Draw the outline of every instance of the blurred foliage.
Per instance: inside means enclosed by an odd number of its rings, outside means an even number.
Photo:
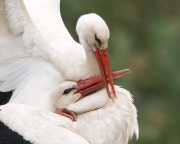
[[[81,0],[62,0],[61,7],[62,16],[66,26],[75,39],[78,40],[75,31],[76,22],[80,15],[93,12],[99,14],[108,24],[111,34],[109,45],[110,56],[112,64],[113,70],[116,70],[126,68],[130,68],[134,73],[116,83],[131,91],[134,96],[135,104],[137,108],[139,117],[138,117],[140,129],[140,137],[137,142],[134,137],[130,144],[178,144],[180,143],[180,87],[180,27],[180,1],[176,0],[105,0],[107,1],[99,0],[93,0],[89,1]]]

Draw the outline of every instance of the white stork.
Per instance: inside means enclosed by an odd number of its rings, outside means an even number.
[[[108,94],[111,97],[115,96],[113,81],[107,50],[107,46],[109,37],[109,30],[106,24],[102,18],[95,14],[90,14],[82,16],[78,21],[76,28],[77,33],[80,39],[81,45],[73,40],[63,23],[59,10],[60,10],[60,0],[38,0],[34,1],[30,0],[0,0],[0,23],[1,27],[0,40],[0,55],[1,53],[0,62],[0,91],[8,91],[15,90],[9,103],[22,103],[37,106],[54,112],[54,107],[51,102],[52,98],[51,96],[58,84],[66,80],[71,80],[76,81],[99,75],[100,71]]]
[[[8,104],[0,107],[0,120],[10,128],[15,131],[24,136],[25,139],[37,143],[51,143],[43,139],[48,132],[47,128],[53,126],[52,131],[54,135],[51,138],[55,138],[56,143],[59,139],[63,141],[66,135],[70,132],[68,136],[73,135],[74,138],[78,134],[83,137],[73,139],[78,141],[72,141],[67,137],[68,140],[63,143],[80,143],[84,144],[93,141],[90,143],[101,143],[104,139],[105,133],[100,132],[109,129],[108,133],[115,132],[110,130],[117,125],[111,124],[112,120],[111,116],[103,122],[98,132],[96,142],[92,138],[88,136],[88,129],[84,136],[81,132],[87,128],[88,124],[86,121],[89,117],[83,118],[83,114],[78,116],[78,121],[74,122],[64,117],[48,112],[56,110],[53,104],[54,93],[59,84],[66,80],[72,80],[76,81],[98,75],[101,71],[106,87],[107,92],[112,91],[113,97],[115,94],[110,66],[108,59],[104,59],[103,55],[107,56],[106,53],[106,48],[109,36],[109,31],[107,26],[103,20],[98,16],[94,14],[87,15],[80,18],[76,27],[79,38],[82,45],[75,42],[66,29],[59,14],[59,0],[38,0],[34,1],[30,0],[0,0],[0,23],[1,27],[0,36],[0,83],[0,91],[6,91],[15,90],[9,103],[24,103],[22,104]],[[112,139],[118,143],[122,140],[126,143],[135,130],[138,135],[138,130],[136,120],[136,111],[133,111],[132,117],[124,117],[125,119],[125,125],[118,125],[126,128],[127,122],[136,122],[131,124],[130,132],[126,135],[122,134],[120,139],[117,135],[110,137],[107,136],[107,143],[111,143]],[[107,118],[107,113],[110,114],[109,110],[106,111],[106,105],[97,111],[90,112],[92,117],[94,112],[100,119],[102,118]],[[117,107],[111,102],[107,102],[107,107]],[[37,108],[25,105],[23,104],[27,104],[42,108],[47,110],[40,110]],[[120,120],[124,120],[122,117],[117,117],[114,124]],[[107,97],[107,94],[103,88],[100,92]],[[93,122],[101,122],[97,119],[92,121],[92,126],[95,126]],[[100,110],[103,115],[98,115],[95,113]],[[64,136],[56,135],[59,132],[65,134]],[[96,61],[95,57],[100,53],[100,57]],[[116,87],[117,97],[119,96],[118,91]],[[28,134],[23,132],[29,129]],[[38,125],[41,126],[42,129],[38,129]],[[93,95],[102,94],[98,92]],[[54,137],[60,136],[58,140]],[[81,129],[85,124],[86,128]],[[107,127],[107,125],[112,125],[112,127]],[[129,111],[125,111],[125,116],[127,113]],[[103,66],[108,63],[107,67]],[[108,89],[108,85],[110,85],[110,89]],[[50,140],[51,137],[46,138]],[[30,125],[27,125],[28,121]]]
[[[66,108],[75,112],[79,114],[76,123],[67,118],[60,115],[59,116],[46,110],[40,109],[26,105],[18,104],[8,104],[0,107],[0,120],[8,126],[19,134],[23,136],[23,138],[34,143],[38,143],[54,144],[58,143],[65,144],[69,142],[72,144],[76,144],[78,142],[84,144],[88,143],[91,144],[127,144],[130,138],[132,138],[133,134],[136,134],[136,138],[138,138],[139,131],[137,119],[137,112],[135,107],[133,103],[132,95],[126,90],[120,87],[115,86],[117,97],[114,102],[107,96],[105,89],[102,89],[84,98],[79,101],[75,102],[82,95],[78,94],[73,95],[77,88],[76,82],[71,82],[67,81],[60,84],[57,89],[57,93],[53,94],[57,101],[55,104],[57,108]],[[70,92],[69,89],[73,87],[74,88]],[[14,120],[18,122],[17,124],[14,124]],[[25,131],[30,131],[26,134]],[[69,93],[65,92],[68,90]]]

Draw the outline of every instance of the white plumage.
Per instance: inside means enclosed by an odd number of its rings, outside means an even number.
[[[58,84],[64,81],[64,77],[56,69],[47,59],[43,53],[41,49],[48,50],[50,49],[50,46],[37,29],[33,24],[31,19],[23,2],[29,2],[31,1],[14,0],[16,1],[6,0],[0,0],[0,23],[1,27],[0,38],[0,81],[2,81],[0,88],[1,91],[8,91],[12,90],[16,88],[10,101],[10,102],[21,103],[25,103],[45,108],[54,112],[54,108],[51,103],[51,94],[56,86]],[[55,11],[59,6],[59,2],[57,1],[56,5]],[[47,0],[43,2],[48,2]],[[37,3],[41,1],[37,1]]]
[[[69,119],[65,117],[51,113],[45,110],[39,109],[25,105],[10,104],[0,107],[0,119],[10,127],[14,129],[20,134],[24,136],[28,140],[35,141],[39,141],[43,144],[44,140],[45,139],[40,136],[47,133],[54,133],[54,141],[59,140],[59,138],[63,138],[64,134],[62,128],[65,128],[74,132],[85,139],[92,144],[127,144],[129,139],[133,136],[134,132],[138,138],[139,131],[137,119],[137,112],[135,107],[132,102],[133,101],[132,96],[128,91],[117,86],[114,88],[116,89],[117,97],[113,103],[107,96],[105,89],[103,89],[84,98],[76,103],[72,102],[75,101],[70,98],[72,93],[69,95],[64,96],[64,102],[61,101],[61,104],[66,103],[64,106],[78,113],[83,113],[78,115],[78,119],[77,122],[73,122]],[[59,99],[62,98],[62,94],[65,89],[63,82],[59,87]],[[57,128],[57,132],[61,130],[61,136],[59,133],[57,138],[55,130]],[[69,136],[67,133],[67,138],[71,139],[72,132]],[[32,133],[23,134],[27,130]],[[72,143],[72,144],[76,144],[76,137]],[[75,83],[71,83],[65,86],[71,86]],[[15,121],[19,122],[15,125],[13,125]],[[92,110],[100,107],[100,109]],[[38,130],[34,130],[37,126]],[[82,138],[81,142],[85,141]],[[49,138],[46,143],[48,144]],[[96,97],[97,101],[94,101]],[[90,110],[94,111],[86,112]],[[32,137],[36,135],[38,137]],[[65,103],[65,99],[67,100]],[[79,136],[77,139],[79,140]]]
[[[94,76],[100,74],[97,62],[94,55],[94,52],[97,46],[103,49],[107,47],[109,36],[109,30],[105,22],[96,14],[89,14],[80,18],[77,24],[76,29],[80,39],[81,45],[73,40],[66,28],[59,13],[59,0],[38,0],[34,1],[28,0],[1,0],[0,24],[3,30],[1,33],[0,42],[1,40],[0,52],[2,56],[0,60],[0,81],[4,81],[0,86],[0,91],[6,91],[15,90],[11,99],[10,102],[23,103],[34,105],[53,111],[53,107],[49,102],[51,98],[51,95],[57,85],[65,80],[71,80],[76,81]],[[100,41],[100,45],[95,39],[96,36]]]
[[[97,25],[93,27],[93,23],[89,25],[84,25],[90,20],[83,17],[78,21],[77,30],[82,46],[73,40],[66,28],[59,13],[60,5],[59,0],[0,0],[0,23],[1,27],[0,32],[0,91],[6,91],[15,90],[9,104],[0,107],[0,119],[12,129],[23,135],[25,139],[38,143],[50,143],[51,138],[55,140],[54,144],[60,140],[65,140],[63,144],[67,143],[80,144],[85,144],[90,142],[92,144],[107,144],[112,143],[123,144],[127,143],[129,138],[135,133],[138,138],[138,127],[136,110],[132,102],[131,96],[129,92],[121,88],[116,87],[117,97],[114,104],[108,97],[105,88],[76,103],[68,105],[67,108],[71,109],[80,114],[77,122],[73,122],[65,117],[59,116],[50,112],[55,110],[55,102],[54,95],[57,91],[59,84],[67,80],[71,80],[75,81],[98,75],[99,71],[97,63],[92,52],[98,44],[93,38],[95,34],[101,41],[102,47],[106,47],[109,36],[109,31],[104,21],[98,21],[100,17],[94,14],[88,15],[91,18],[95,18]],[[48,134],[48,130],[54,134],[46,140],[45,138]],[[91,98],[93,105],[85,106]],[[101,108],[99,110],[83,113],[95,108]],[[24,104],[29,104],[43,109],[35,108]],[[68,138],[72,135],[75,140],[73,141]],[[94,98],[101,96],[96,102]],[[60,100],[58,107],[63,105]],[[36,130],[40,123],[42,127]],[[24,134],[27,129],[29,132]],[[76,108],[82,111],[78,112]],[[76,133],[69,132],[70,130]],[[67,141],[64,137],[67,136]],[[87,31],[84,32],[85,27]]]
[[[136,138],[138,139],[139,133],[137,118],[137,112],[135,107],[133,103],[132,95],[126,90],[118,86],[114,86],[117,94],[117,98],[113,101],[107,95],[104,88],[76,102],[81,96],[79,93],[75,94],[74,93],[77,87],[76,83],[71,81],[67,81],[60,84],[57,88],[56,93],[52,94],[55,100],[55,106],[58,108],[66,108],[73,111],[78,114],[77,124],[67,128],[74,131],[83,137],[87,139],[90,143],[95,144],[107,144],[111,143],[122,144],[126,144],[130,138],[132,138],[133,134],[136,134]],[[76,88],[67,94],[64,94],[64,90],[69,88]]]

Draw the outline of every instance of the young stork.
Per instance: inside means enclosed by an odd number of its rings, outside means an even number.
[[[59,13],[59,0],[0,0],[0,23],[1,27],[0,36],[0,91],[6,91],[15,90],[9,104],[0,107],[0,121],[32,143],[45,143],[78,144],[85,144],[89,143],[93,144],[104,143],[102,144],[117,143],[127,143],[129,138],[135,132],[138,136],[138,128],[136,116],[136,110],[131,100],[131,96],[127,91],[120,88],[114,88],[112,75],[107,53],[107,44],[109,37],[109,30],[105,22],[97,14],[90,14],[82,16],[78,21],[76,28],[81,44],[76,43],[66,29]],[[64,106],[64,101],[55,103],[56,97],[54,93],[58,92],[59,84],[66,80],[70,80],[77,81],[96,76],[101,73],[102,77],[100,81],[95,78],[95,84],[100,84],[103,80],[106,88],[92,94],[92,107],[84,105],[84,99],[77,101],[82,96],[78,93],[73,95],[73,101],[67,97],[68,103]],[[78,113],[87,112],[83,114],[78,115],[78,122],[73,122],[68,118],[49,112],[55,110],[55,105],[58,109],[62,107]],[[117,96],[117,98],[114,102],[106,96],[112,97]],[[95,111],[86,112],[92,109],[102,107]],[[79,81],[76,85],[85,83],[87,81]],[[100,105],[93,102],[99,99]],[[121,72],[113,73],[113,75],[120,74]],[[92,83],[85,88],[92,87]],[[82,111],[77,110],[80,106]],[[24,104],[36,106],[36,107],[29,106]],[[102,99],[97,98],[102,95]],[[44,108],[39,110],[37,107]],[[81,87],[80,91],[85,89]]]
[[[67,143],[75,144],[79,141],[79,144],[121,144],[127,144],[130,138],[135,134],[137,139],[138,137],[139,131],[137,119],[137,112],[135,107],[133,103],[132,95],[126,90],[118,86],[115,86],[116,93],[117,97],[114,103],[107,95],[105,89],[102,89],[78,101],[77,100],[82,96],[78,93],[74,94],[77,89],[77,84],[71,81],[67,81],[60,84],[57,89],[57,93],[52,94],[56,98],[55,106],[58,108],[66,108],[67,110],[71,110],[78,114],[77,120],[78,121],[74,122],[67,118],[47,111],[26,105],[18,104],[8,104],[0,107],[0,120],[10,128],[22,136],[25,140],[30,141],[36,144],[37,143],[58,143],[58,141],[62,144],[69,144]],[[18,121],[15,126],[13,120]],[[26,134],[25,131],[29,131]]]
[[[1,27],[0,36],[0,55],[1,53],[0,62],[0,91],[9,91],[14,90],[10,103],[22,103],[37,106],[51,111],[55,110],[51,102],[52,98],[51,96],[58,84],[66,80],[70,80],[77,81],[96,76],[101,74],[107,93],[112,99],[116,96],[114,88],[113,79],[108,56],[107,47],[109,36],[109,30],[106,24],[102,18],[95,14],[88,14],[81,17],[80,18],[77,23],[76,30],[81,44],[74,41],[65,27],[59,12],[60,8],[60,0],[35,0],[37,1],[29,0],[0,0],[0,23]],[[91,80],[90,85],[91,87],[94,83],[94,79]],[[81,81],[81,84],[88,83],[85,81]],[[122,74],[120,71],[114,74]],[[130,70],[125,70],[126,72]]]

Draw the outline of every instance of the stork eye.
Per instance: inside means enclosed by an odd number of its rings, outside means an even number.
[[[97,36],[95,33],[95,39],[98,43],[100,47],[101,45],[101,41]]]
[[[77,88],[67,88],[69,89],[65,89],[63,93],[63,95],[66,95],[68,94],[73,90]]]

